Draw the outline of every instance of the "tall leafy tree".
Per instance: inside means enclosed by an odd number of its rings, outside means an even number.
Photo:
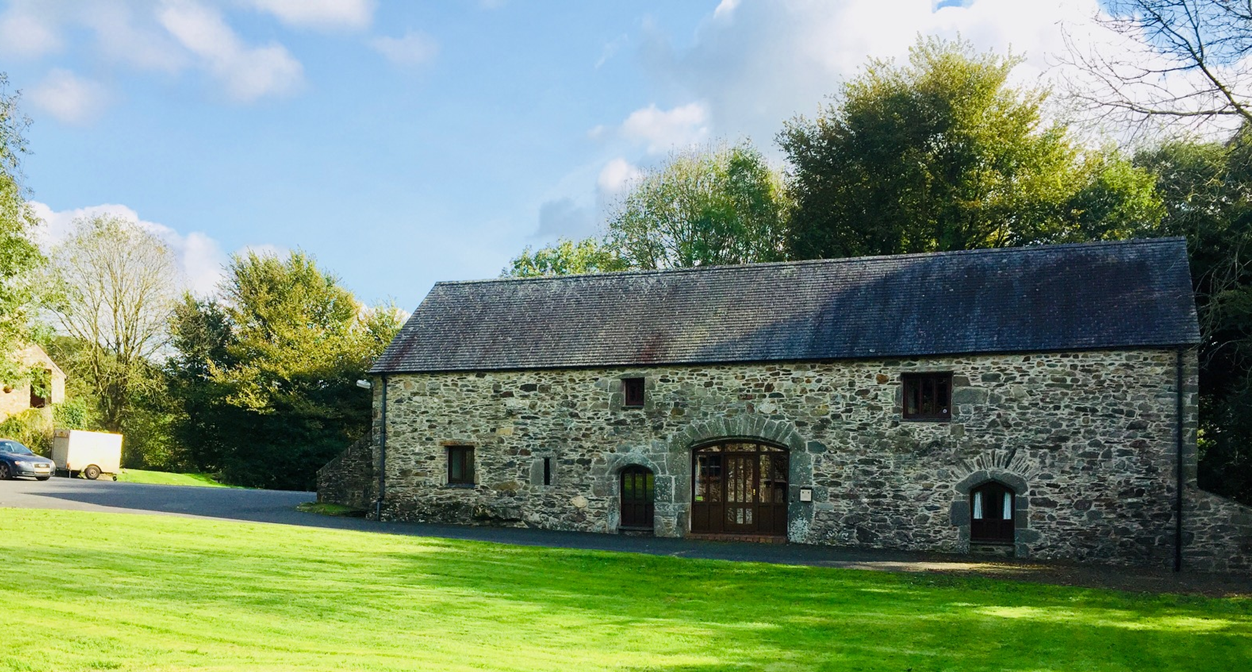
[[[785,236],[789,203],[780,173],[771,168],[757,149],[745,144],[696,148],[674,154],[664,164],[646,171],[610,209],[605,235],[577,241],[563,240],[538,250],[527,249],[504,270],[504,276],[555,275],[773,261],[785,259]]]
[[[1163,232],[1187,237],[1202,340],[1200,348],[1200,485],[1208,489],[1252,504],[1252,127],[1247,126],[1227,142],[1200,142],[1173,140],[1139,154],[1135,162],[1153,172],[1166,212],[1162,225]]]
[[[53,310],[60,329],[83,345],[70,365],[75,375],[88,381],[98,402],[102,426],[111,431],[121,430],[136,395],[152,388],[157,382],[151,362],[167,342],[167,319],[178,292],[178,270],[173,251],[158,237],[135,223],[107,215],[78,220],[71,236],[53,250],[49,276]]]
[[[1021,58],[976,52],[968,42],[925,38],[912,48],[907,64],[872,59],[862,75],[848,82],[816,119],[799,117],[788,122],[778,138],[791,164],[795,205],[788,244],[794,258],[812,258],[996,247],[1034,242],[1123,236],[1154,224],[1160,213],[1151,191],[1151,179],[1109,152],[1084,155],[1070,139],[1065,125],[1043,121],[1046,90],[1010,87],[1007,80]]]
[[[678,153],[660,167],[647,171],[616,205],[609,217],[606,245],[633,268],[650,269],[773,261],[783,259],[787,204],[781,178],[766,162],[758,151],[746,143],[734,146],[699,149]]]
[[[172,355],[165,363],[165,377],[169,399],[174,407],[176,420],[173,433],[180,451],[173,461],[180,466],[197,471],[219,473],[224,471],[236,433],[234,428],[245,419],[243,411],[225,403],[231,387],[214,376],[234,368],[236,361],[230,349],[234,342],[231,326],[223,306],[215,300],[197,298],[185,293],[172,311],[170,326]]]
[[[368,430],[371,398],[354,384],[400,328],[397,311],[391,308],[366,309],[331,275],[320,270],[310,256],[297,252],[284,259],[251,253],[233,258],[219,301],[198,301],[188,296],[177,306],[172,329],[177,353],[170,363],[171,391],[178,396],[184,412],[180,434],[190,457],[204,467],[219,470],[231,483],[287,489],[311,488],[316,470]]]
[[[517,257],[513,259],[502,274],[507,277],[529,277],[609,272],[628,269],[628,264],[616,251],[608,247],[598,238],[587,238],[577,241],[562,239],[551,245],[534,250],[528,247]]]
[[[27,375],[12,355],[29,337],[30,317],[34,303],[33,273],[45,260],[31,236],[32,230],[37,221],[26,201],[22,184],[21,159],[27,151],[27,144],[23,134],[30,122],[18,108],[18,95],[8,93],[6,75],[0,72],[0,381],[14,381]]]

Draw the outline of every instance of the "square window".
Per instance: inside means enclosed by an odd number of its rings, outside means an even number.
[[[447,448],[448,458],[448,485],[474,485],[474,448],[470,446],[451,446]]]
[[[906,374],[902,375],[903,389],[903,418],[910,420],[941,421],[950,421],[951,373],[927,373],[925,374]]]
[[[643,407],[645,398],[644,385],[644,378],[622,378],[624,397],[624,406],[629,407]]]

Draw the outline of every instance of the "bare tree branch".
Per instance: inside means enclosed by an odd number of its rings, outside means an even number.
[[[1067,29],[1065,37],[1069,55],[1063,62],[1087,76],[1085,81],[1071,82],[1071,96],[1093,112],[1109,120],[1137,125],[1153,122],[1167,126],[1183,125],[1193,130],[1222,119],[1252,124],[1252,71],[1248,62],[1252,55],[1252,0],[1110,0],[1095,20],[1118,44],[1114,46],[1083,45]]]

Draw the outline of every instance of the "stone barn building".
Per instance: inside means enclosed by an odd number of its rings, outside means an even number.
[[[384,520],[528,526],[541,528],[953,552],[985,551],[1027,557],[1212,570],[1248,570],[1252,561],[1252,511],[1196,488],[1197,357],[1198,329],[1184,240],[1155,240],[437,284],[373,367],[374,434],[319,473],[321,497],[367,508]]]

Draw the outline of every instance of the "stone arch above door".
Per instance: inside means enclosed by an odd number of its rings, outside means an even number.
[[[751,440],[758,440],[784,447],[795,453],[803,452],[805,448],[805,441],[792,423],[781,420],[775,420],[761,414],[740,414],[735,416],[719,417],[692,424],[671,439],[670,448],[671,452],[680,453],[685,457],[692,447],[714,442],[739,438]]]

